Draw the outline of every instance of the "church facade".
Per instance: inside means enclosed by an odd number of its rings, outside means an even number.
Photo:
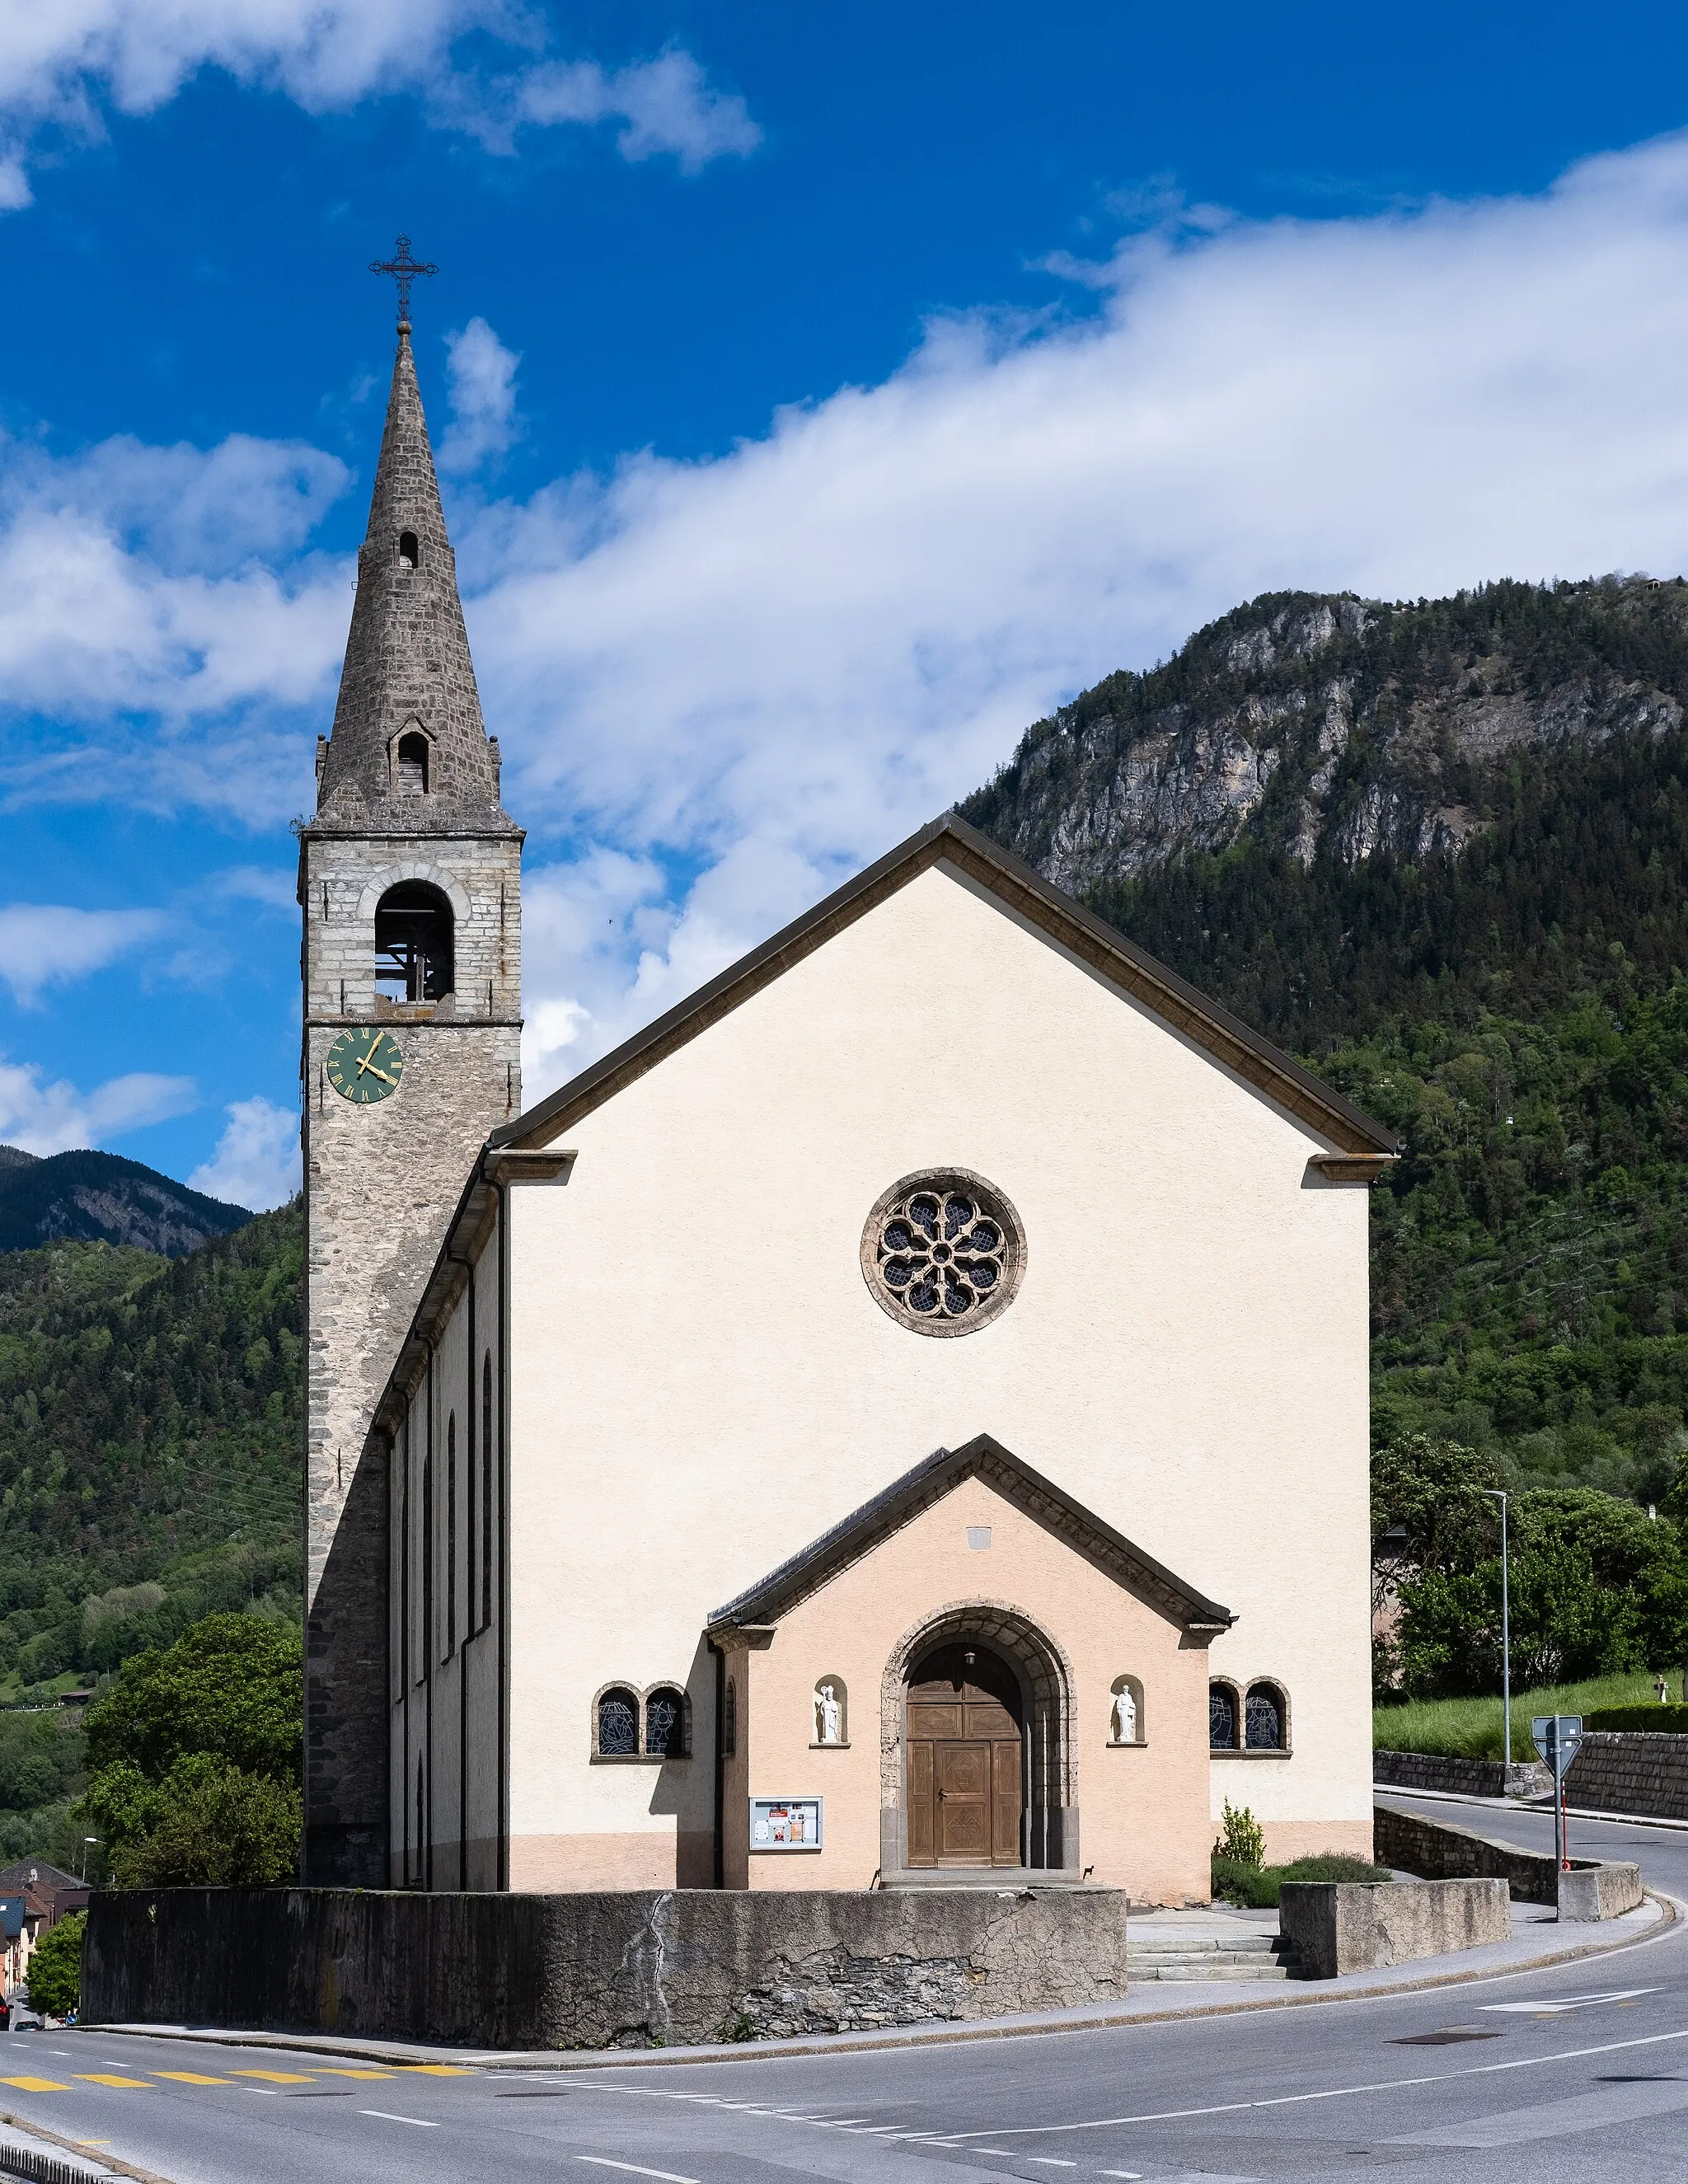
[[[952,814],[933,822],[637,1038],[524,1112],[515,1071],[518,831],[503,814],[465,646],[415,644],[400,605],[435,569],[432,616],[461,631],[437,494],[403,338],[343,695],[303,853],[312,1404],[307,1877],[436,1889],[816,1888],[1084,1875],[1156,1903],[1206,1900],[1215,1819],[1227,1797],[1262,1819],[1269,1856],[1370,1848],[1367,1195],[1395,1146],[1382,1128]],[[402,441],[409,500],[384,482]],[[420,783],[404,739],[434,737]]]

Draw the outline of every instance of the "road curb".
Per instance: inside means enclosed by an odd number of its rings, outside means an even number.
[[[1496,1811],[1529,1813],[1551,1818],[1553,1810],[1552,1800],[1482,1797],[1473,1793],[1404,1788],[1399,1786],[1373,1783],[1374,1799],[1390,1797],[1476,1805]],[[1688,1819],[1610,1811],[1568,1805],[1567,1818],[1649,1828],[1663,1831],[1688,1833]]]
[[[1290,2008],[1337,2005],[1469,1984],[1502,1982],[1582,1959],[1613,1954],[1662,1940],[1688,1917],[1688,1904],[1650,1888],[1646,1896],[1660,1908],[1661,1919],[1645,1930],[1564,1947],[1513,1969],[1474,1967],[1332,1991],[1339,1982],[1307,1982],[1308,1992],[1193,2004],[1148,2012],[1099,2010],[1081,2019],[1039,2022],[986,2020],[961,2024],[888,2028],[883,2031],[709,2046],[509,2053],[365,2040],[331,2035],[109,2023],[81,2028],[102,2034],[175,2040],[191,2043],[270,2048],[382,2063],[398,2069],[447,2062],[490,2070],[586,2071],[857,2053],[1079,2033]]]

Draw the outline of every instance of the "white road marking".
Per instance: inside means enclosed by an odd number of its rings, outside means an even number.
[[[1405,2089],[1549,2065],[1687,2040],[1688,2027],[1677,2031],[1532,2057],[1525,2057],[1457,2070],[1295,2094],[1173,2110],[1114,2116],[1064,2126],[992,2128],[987,2131],[950,2134],[952,2139],[972,2153],[998,2151],[973,2142],[982,2137],[1064,2135],[1070,2132],[1273,2108]],[[1158,2184],[1173,2184],[1170,2178]]]
[[[1668,2084],[1614,2086],[1564,2099],[1501,2112],[1461,2124],[1391,2137],[1386,2143],[1493,2149],[1657,2117],[1688,2108],[1688,2082],[1678,2081]]]
[[[389,2112],[370,2110],[359,2110],[359,2114],[367,2116],[407,2124],[423,2128],[439,2128],[438,2122]]]
[[[1602,2003],[1614,2003],[1656,1993],[1662,1990],[1647,1988],[1635,1990],[1613,1991],[1579,1996],[1557,1997],[1532,2003],[1513,2003],[1479,2006],[1487,2014],[1564,2014]]]
[[[1111,2178],[1130,2180],[1130,2184],[1141,2184],[1142,2173],[1112,2170],[1106,2170],[1097,2172],[1101,2176]]]
[[[698,2180],[680,2176],[673,2172],[667,2172],[600,2157],[576,2155],[575,2159],[649,2178],[662,2180],[662,2184],[698,2184]]]
[[[1078,2164],[1074,2161],[1049,2157],[1028,2157],[1030,2165],[1047,2165],[1067,2168],[1076,2168]]]

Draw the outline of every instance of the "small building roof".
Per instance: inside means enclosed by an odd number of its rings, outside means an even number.
[[[1230,1627],[1236,1616],[1178,1576],[989,1435],[983,1433],[954,1451],[941,1447],[754,1585],[711,1614],[706,1630],[716,1639],[735,1629],[773,1624],[968,1479],[978,1477],[1123,1585],[1147,1598],[1169,1618],[1189,1630],[1217,1633]]]

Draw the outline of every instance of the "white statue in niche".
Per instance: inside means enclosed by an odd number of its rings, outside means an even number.
[[[1137,1741],[1137,1706],[1129,1686],[1125,1686],[1114,1695],[1111,1713],[1112,1742],[1118,1745],[1134,1745]]]
[[[840,1745],[843,1741],[843,1709],[832,1683],[827,1682],[817,1687],[815,1702],[817,1724],[817,1741],[822,1745]]]

